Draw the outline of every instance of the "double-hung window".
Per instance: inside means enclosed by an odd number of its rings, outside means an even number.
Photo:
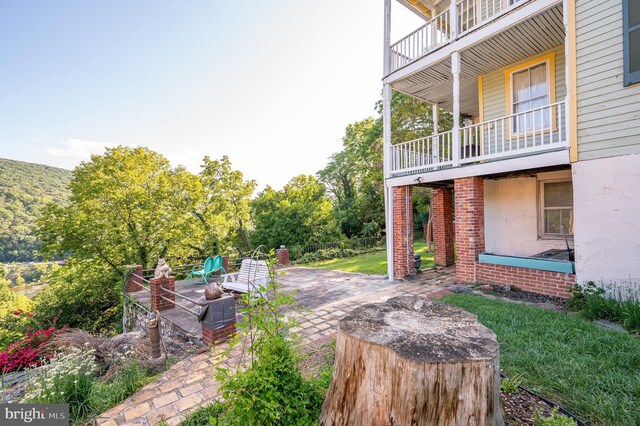
[[[540,236],[543,238],[556,238],[573,235],[573,195],[572,182],[569,180],[565,181],[540,181],[540,200]]]
[[[512,88],[512,113],[517,114],[514,118],[514,132],[519,133],[524,133],[533,131],[541,128],[548,129],[550,121],[549,114],[539,108],[550,104],[550,95],[548,73],[548,64],[546,61],[519,71],[513,72],[511,80]],[[525,113],[532,110],[537,110],[530,113]]]
[[[623,0],[623,36],[624,58],[624,85],[626,86],[640,82],[640,0]]]

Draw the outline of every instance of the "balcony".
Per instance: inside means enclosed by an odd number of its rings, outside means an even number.
[[[565,121],[566,113],[566,102],[562,101],[537,108],[460,128],[458,137],[454,138],[453,130],[391,146],[389,156],[391,177],[447,170],[454,173],[447,174],[455,177],[456,170],[472,165],[484,165],[502,160],[522,158],[537,154],[565,150],[568,146]],[[505,172],[513,170],[513,165],[506,165],[500,170]]]
[[[459,0],[452,2],[448,8],[438,14],[419,28],[390,46],[389,73],[392,73],[437,49],[462,37],[480,27],[508,13],[514,9],[534,0]],[[451,16],[458,17],[452,23]]]

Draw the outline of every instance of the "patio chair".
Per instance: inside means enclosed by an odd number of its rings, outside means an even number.
[[[221,275],[225,275],[226,271],[222,265],[223,260],[221,256],[219,255],[212,257],[208,257],[202,266],[202,269],[197,269],[194,267],[191,272],[187,276],[185,281],[188,288],[190,279],[195,285],[195,277],[199,277],[203,280],[200,284],[208,284],[208,278],[216,273],[216,272],[220,271]]]
[[[224,281],[220,284],[226,289],[242,293],[254,293],[258,296],[262,297],[266,299],[266,295],[262,294],[259,287],[264,287],[269,283],[270,277],[269,268],[266,262],[263,260],[244,259],[241,263],[240,271],[236,273],[223,275]]]

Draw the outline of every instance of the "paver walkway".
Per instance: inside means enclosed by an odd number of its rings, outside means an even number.
[[[339,320],[350,311],[363,304],[380,302],[399,295],[414,295],[429,298],[442,296],[454,282],[453,270],[447,269],[426,271],[410,281],[390,283],[380,276],[306,268],[289,268],[280,280],[286,289],[298,289],[297,299],[308,311],[299,314],[299,332],[307,342],[314,342],[336,333]],[[200,405],[208,403],[218,395],[218,384],[213,376],[215,365],[219,362],[217,355],[226,349],[226,345],[221,345],[208,352],[189,356],[174,365],[156,380],[146,386],[117,406],[102,414],[97,421],[98,425],[109,426],[126,424],[152,426],[164,420],[171,425],[176,425],[191,411]],[[223,361],[228,365],[237,365],[242,359],[239,344],[230,357]]]

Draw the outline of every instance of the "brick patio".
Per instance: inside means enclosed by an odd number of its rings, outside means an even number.
[[[345,315],[360,305],[384,301],[388,298],[407,294],[431,298],[443,295],[454,282],[454,271],[450,268],[425,272],[407,281],[390,283],[380,276],[297,267],[287,269],[286,274],[280,280],[286,289],[298,289],[297,300],[308,311],[296,314],[299,318],[299,332],[307,343],[326,339],[337,332],[338,321]],[[119,425],[155,425],[163,420],[172,425],[178,424],[192,410],[215,399],[218,393],[218,384],[213,376],[214,366],[220,362],[218,355],[226,349],[226,344],[214,348],[209,352],[189,356],[174,365],[157,379],[99,417],[96,424],[108,426]],[[242,360],[239,346],[229,358],[222,360],[229,366],[237,365]]]

